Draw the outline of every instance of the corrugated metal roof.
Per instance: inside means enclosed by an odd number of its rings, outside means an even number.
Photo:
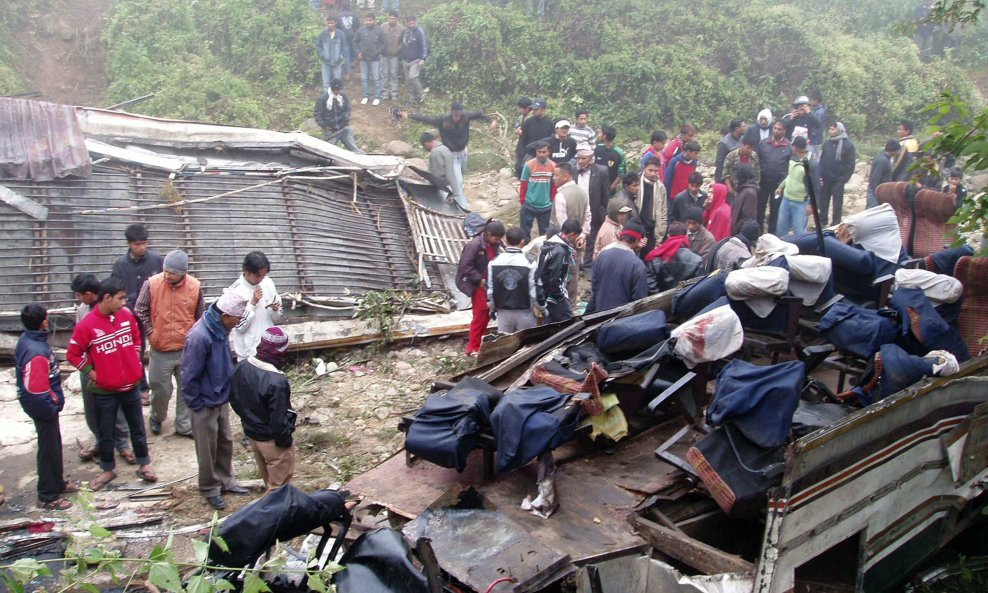
[[[74,274],[89,272],[104,278],[126,248],[123,232],[128,223],[141,222],[149,229],[151,248],[163,253],[180,247],[190,254],[190,272],[203,281],[207,296],[216,296],[238,277],[243,256],[254,249],[264,251],[272,263],[271,276],[280,291],[300,292],[310,296],[346,299],[370,290],[415,288],[418,281],[418,257],[402,200],[392,185],[384,187],[360,183],[355,196],[351,179],[285,178],[281,181],[242,175],[181,175],[172,180],[162,174],[97,167],[89,179],[66,179],[44,183],[4,180],[4,186],[48,208],[48,220],[37,220],[5,204],[0,204],[0,310],[17,311],[28,302],[42,302],[51,308],[71,305],[73,300],[69,285]],[[146,207],[177,199],[183,200],[182,205],[135,211],[105,211],[111,208]],[[235,194],[197,203],[185,202],[240,190]],[[87,210],[101,210],[96,214],[79,214]],[[438,278],[435,267],[429,275]]]
[[[47,181],[68,176],[87,177],[90,173],[90,159],[74,107],[43,102],[0,97],[0,176],[17,179],[32,179],[38,181]]]

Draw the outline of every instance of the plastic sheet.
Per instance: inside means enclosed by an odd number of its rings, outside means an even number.
[[[74,107],[44,102],[5,98],[0,98],[0,176],[22,180],[47,181],[68,176],[89,177],[91,172],[91,161]]]

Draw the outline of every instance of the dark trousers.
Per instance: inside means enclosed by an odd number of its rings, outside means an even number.
[[[63,473],[62,443],[58,416],[56,415],[53,419],[44,421],[34,420],[38,441],[37,465],[38,477],[38,500],[43,503],[57,500],[65,488]]]
[[[779,206],[781,202],[781,198],[776,197],[774,193],[779,184],[768,184],[759,186],[757,220],[763,232],[775,234],[778,218]]]
[[[828,220],[838,224],[842,218],[842,213],[845,185],[843,181],[838,180],[829,182],[825,181],[820,187],[818,205],[821,222],[821,226],[825,228],[829,224]],[[831,202],[833,206],[833,213],[832,217],[828,219]]]
[[[90,388],[88,376],[80,372],[81,391],[83,403],[84,415],[87,426],[98,443],[98,413],[96,408],[95,397]],[[114,439],[116,450],[121,452],[130,448],[130,435],[127,426],[126,419],[121,411],[118,411]]]
[[[533,222],[537,221],[540,235],[544,235],[547,231],[551,220],[552,207],[551,205],[543,210],[539,210],[531,207],[527,203],[521,206],[520,215],[520,226],[527,240],[531,240],[531,233]]]
[[[547,312],[545,322],[548,323],[552,323],[569,320],[573,318],[573,314],[569,301],[564,299],[559,302],[548,301],[546,305]]]
[[[130,391],[111,394],[95,394],[96,405],[98,417],[98,428],[100,467],[106,471],[111,471],[115,468],[114,447],[114,440],[116,420],[118,410],[122,410],[130,431],[132,449],[140,465],[145,465],[150,463],[149,453],[143,415],[139,385]]]

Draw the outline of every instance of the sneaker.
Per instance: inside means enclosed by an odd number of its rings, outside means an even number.
[[[366,105],[368,102],[368,97],[364,97],[360,102],[361,105]]]
[[[151,432],[155,435],[161,435],[161,427],[162,429],[161,423],[151,418],[149,422]]]
[[[380,105],[380,99],[376,98],[372,101],[372,106],[376,106]]]

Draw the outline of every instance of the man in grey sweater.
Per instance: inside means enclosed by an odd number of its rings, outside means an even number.
[[[467,202],[463,193],[455,194],[457,185],[453,181],[454,172],[456,165],[450,149],[441,142],[436,136],[429,132],[424,132],[420,138],[420,142],[429,153],[429,172],[434,176],[441,191],[445,194],[449,194],[454,201],[463,209],[467,211]]]

